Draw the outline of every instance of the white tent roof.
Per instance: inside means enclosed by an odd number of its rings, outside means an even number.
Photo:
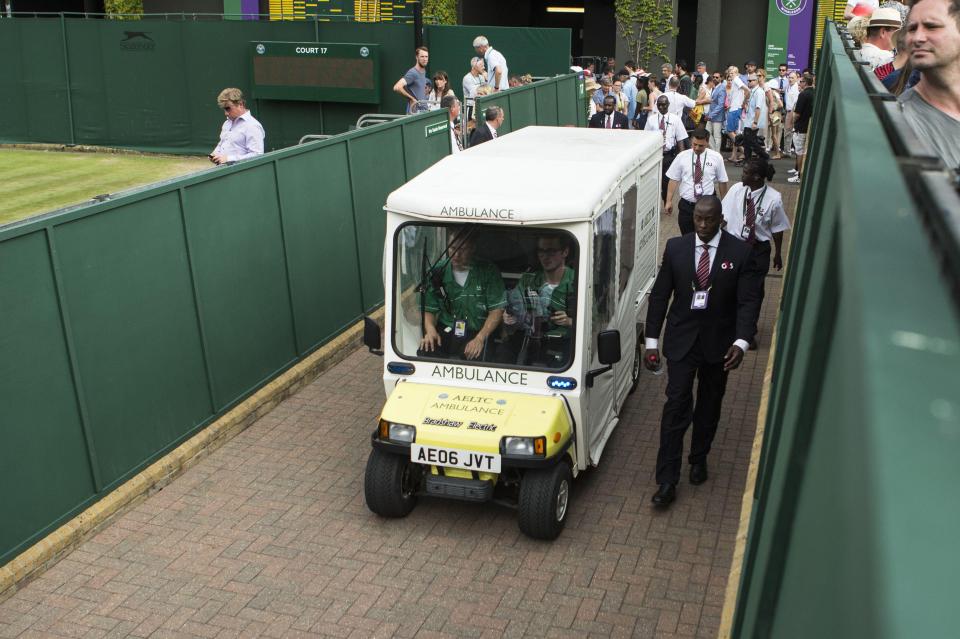
[[[512,224],[558,222],[587,220],[598,214],[601,204],[623,176],[653,155],[660,156],[662,142],[660,134],[652,132],[579,128],[543,127],[530,126],[443,159],[389,195],[385,206],[387,210],[440,220],[479,220]]]

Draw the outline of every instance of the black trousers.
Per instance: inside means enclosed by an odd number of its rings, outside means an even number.
[[[768,273],[770,268],[771,252],[771,241],[758,241],[753,245],[750,258],[752,262],[752,269],[755,273],[760,304],[762,306],[765,294],[765,278]]]
[[[679,228],[682,235],[689,233],[694,231],[693,214],[695,203],[687,201],[683,198],[679,198],[678,211],[677,219]]]
[[[688,462],[692,464],[704,462],[710,450],[717,428],[728,375],[723,369],[723,362],[709,363],[705,361],[699,339],[682,360],[668,360],[667,400],[662,413],[659,450],[657,455],[656,484],[675,484],[679,482],[683,451],[683,439],[689,424],[693,424],[692,442]],[[698,382],[696,402],[694,404],[693,387],[695,378]]]
[[[760,154],[757,150],[760,145],[758,138],[759,129],[755,128],[744,128],[743,133],[743,151],[745,161],[750,160],[755,153]]]
[[[667,178],[666,174],[677,154],[677,150],[675,146],[674,148],[663,153],[662,166],[661,197],[664,201],[666,200],[667,188],[669,182],[669,178]]]

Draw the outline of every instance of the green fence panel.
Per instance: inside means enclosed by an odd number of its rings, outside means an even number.
[[[86,500],[95,492],[81,418],[61,316],[58,291],[48,249],[47,232],[40,230],[5,241],[0,246],[0,389],[0,503],[0,553],[20,547],[25,539],[49,532],[52,522]],[[0,554],[0,565],[6,561]]]
[[[373,308],[383,301],[382,261],[385,227],[382,208],[389,193],[398,185],[407,181],[403,160],[382,158],[378,153],[378,149],[391,147],[402,148],[402,128],[396,127],[383,130],[373,135],[355,138],[349,141],[350,170],[355,210],[355,220],[360,266],[361,291],[364,311]]]
[[[342,214],[353,209],[346,142],[320,147],[316,152],[289,157],[277,161],[278,188],[282,210],[284,235],[297,335],[297,351],[301,354],[308,352],[355,320],[362,306],[358,270],[348,267],[356,262],[356,236],[352,215]],[[325,177],[320,184],[316,176]]]
[[[418,115],[126,193],[102,202],[0,227],[0,487],[0,565],[9,560],[233,406],[273,376],[330,339],[383,299],[382,258],[385,221],[382,206],[388,193],[450,151],[446,110]]]
[[[960,411],[957,406],[957,372],[960,368],[960,317],[943,256],[944,240],[928,227],[930,205],[918,200],[917,158],[898,158],[888,130],[878,114],[884,102],[873,103],[834,26],[829,27],[819,60],[817,96],[812,124],[810,153],[800,199],[778,329],[771,395],[732,634],[736,637],[936,637],[954,634],[955,580],[960,568],[955,542],[960,516],[954,489],[960,477]],[[933,169],[923,179],[943,184],[936,206],[955,211],[959,206],[942,170]]]
[[[46,19],[24,19],[20,20],[0,20],[0,80],[0,139],[27,139],[37,142],[70,142],[71,136],[63,36],[59,20]]]
[[[425,121],[413,121],[402,124],[403,138],[403,145],[406,167],[406,180],[411,180],[434,163],[433,158],[451,153],[451,140],[447,129],[439,130],[432,118]]]
[[[537,107],[539,102],[536,98],[536,87],[529,85],[517,89],[507,94],[508,102],[507,109],[510,113],[510,130],[517,130],[524,127],[541,123]],[[550,114],[546,113],[541,124],[552,124]]]
[[[248,167],[215,181],[209,181],[186,187],[184,194],[184,211],[189,244],[196,277],[197,293],[202,302],[200,315],[205,335],[217,409],[223,408],[289,364],[296,356],[291,303],[287,283],[282,234],[273,167],[269,162]]]
[[[560,107],[558,101],[558,83],[549,83],[543,87],[538,91],[533,92],[535,103],[533,106],[539,125],[557,126],[561,123],[559,117]],[[513,105],[511,102],[511,109],[513,110]]]
[[[69,315],[69,332],[75,346],[77,367],[103,487],[113,484],[162,447],[197,426],[213,411],[206,377],[177,192],[170,192],[55,227],[56,264],[62,274],[65,307]]]
[[[471,44],[476,36],[483,35],[487,37],[492,47],[505,56],[510,76],[528,74],[539,77],[547,77],[568,73],[570,64],[571,34],[569,29],[472,26],[428,25],[424,27],[424,43],[428,46],[430,53],[429,72],[443,70],[448,73],[455,93],[462,98],[462,78],[470,71],[470,59],[478,54]],[[412,46],[409,56],[412,67],[413,55]]]

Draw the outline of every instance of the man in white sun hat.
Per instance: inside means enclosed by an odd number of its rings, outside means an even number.
[[[869,63],[869,70],[873,71],[876,67],[887,63],[893,60],[894,34],[902,27],[900,14],[895,8],[878,8],[871,14],[867,27],[867,35],[863,42],[860,53],[863,60]]]

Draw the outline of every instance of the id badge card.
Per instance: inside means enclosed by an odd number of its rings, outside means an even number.
[[[704,195],[704,186],[700,183],[694,183],[693,192],[694,190],[694,196],[697,201]]]
[[[466,332],[466,320],[458,319],[455,321],[454,332],[455,337],[460,338],[464,337]]]
[[[709,292],[708,290],[698,290],[694,292],[691,304],[691,310],[706,310],[707,308]]]
[[[746,225],[742,227],[740,235],[742,239],[746,240],[750,238],[753,230],[753,226],[746,226]]]

